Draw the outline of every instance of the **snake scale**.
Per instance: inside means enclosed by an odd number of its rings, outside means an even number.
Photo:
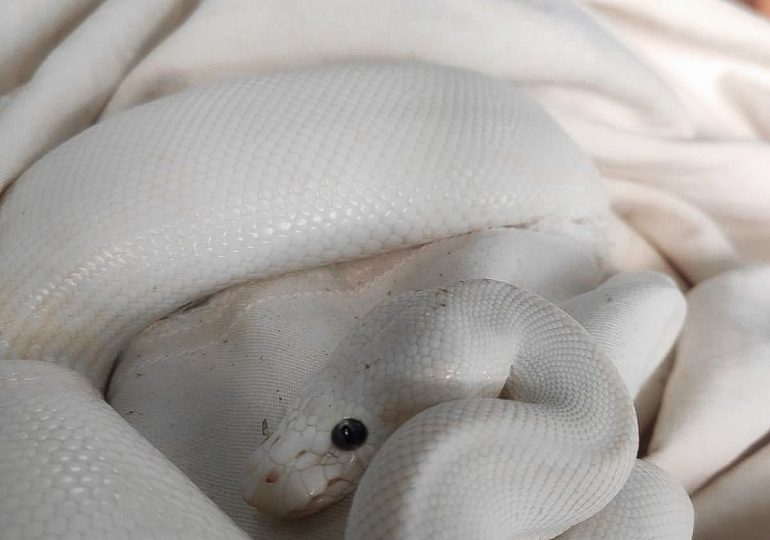
[[[182,306],[233,284],[380,253],[490,227],[515,226],[591,235],[601,226],[607,199],[588,160],[534,102],[506,83],[461,70],[413,63],[361,63],[327,66],[259,77],[242,77],[167,97],[110,117],[51,151],[16,181],[0,204],[0,358],[0,379],[5,407],[0,447],[6,459],[0,469],[10,533],[24,537],[88,536],[99,524],[114,538],[140,530],[165,537],[239,537],[231,522],[166,463],[72,373],[33,360],[68,366],[103,390],[118,353],[141,329]],[[483,529],[483,537],[547,538],[584,519],[584,526],[629,532],[623,502],[633,479],[652,478],[669,493],[677,491],[643,466],[634,467],[635,427],[632,405],[620,379],[577,324],[543,300],[504,284],[481,282],[397,298],[371,315],[406,321],[438,302],[437,319],[421,319],[429,330],[414,334],[418,352],[445,325],[469,318],[482,334],[457,342],[495,358],[495,380],[474,390],[479,397],[447,402],[412,415],[393,409],[386,432],[373,429],[368,443],[381,446],[362,478],[348,525],[350,538],[442,537]],[[516,340],[496,333],[526,328],[520,345],[528,360],[518,377],[538,384],[506,387],[512,400],[492,399]],[[351,336],[349,353],[364,345],[354,338],[365,335],[369,347],[399,349],[393,333],[370,331]],[[487,444],[494,435],[527,439],[519,459],[503,458],[505,444]],[[499,478],[516,510],[483,486]],[[467,495],[447,501],[444,482],[462,482]],[[471,448],[487,460],[470,466]],[[532,428],[533,437],[525,437],[513,425]],[[471,497],[474,512],[458,511]],[[188,504],[175,503],[178,493],[186,493]],[[580,538],[579,525],[565,534]]]

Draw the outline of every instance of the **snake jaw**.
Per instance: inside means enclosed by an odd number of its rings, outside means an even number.
[[[335,502],[355,489],[357,481],[351,478],[346,478],[342,466],[316,465],[304,470],[265,461],[255,467],[251,467],[241,486],[241,492],[244,499],[263,513],[280,518],[290,518],[303,517],[316,512]]]
[[[241,493],[244,500],[264,513],[277,517],[291,517],[304,508],[303,501],[307,498],[305,489],[296,471],[292,471],[285,463],[278,463],[270,453],[270,446],[262,444],[251,454],[246,466],[246,474],[241,485]]]
[[[355,452],[340,452],[330,448],[320,452],[302,448],[300,441],[280,430],[255,449],[246,464],[246,474],[241,485],[241,493],[244,500],[262,512],[277,518],[291,518],[302,517],[316,512],[337,501],[354,490],[365,467]]]

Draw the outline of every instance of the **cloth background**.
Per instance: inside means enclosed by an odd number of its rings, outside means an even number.
[[[770,333],[769,277],[761,265],[770,261],[770,23],[741,5],[721,0],[687,0],[643,3],[626,0],[593,0],[578,4],[559,1],[507,0],[427,0],[410,2],[275,0],[58,0],[29,0],[0,4],[0,182],[5,189],[38,157],[96,121],[151,99],[203,83],[245,73],[259,73],[338,60],[361,59],[416,59],[474,69],[528,90],[592,158],[604,179],[618,218],[610,232],[609,265],[616,270],[656,269],[672,275],[684,290],[697,285],[688,299],[690,315],[683,334],[710,332],[721,347],[708,364],[684,368],[703,354],[693,345],[681,346],[673,374],[689,384],[690,399],[673,382],[666,389],[668,407],[676,411],[650,451],[695,494],[696,538],[720,538],[725,530],[741,531],[742,538],[759,538],[770,526],[767,515],[770,468],[766,439],[770,406],[767,397],[735,403],[743,395],[756,396],[768,368]],[[748,427],[695,471],[677,468],[695,453],[704,433],[719,433],[737,421]],[[724,384],[724,396],[699,409],[697,399],[714,386]],[[708,383],[692,382],[692,372],[702,372]],[[177,466],[190,456],[175,456]],[[174,448],[160,448],[173,457]]]

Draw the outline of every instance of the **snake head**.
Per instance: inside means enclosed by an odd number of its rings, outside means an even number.
[[[311,514],[335,502],[354,490],[375,450],[376,436],[371,433],[376,418],[360,407],[349,403],[332,401],[322,395],[304,401],[290,411],[275,431],[250,456],[241,490],[244,499],[259,510],[274,517],[291,518]]]

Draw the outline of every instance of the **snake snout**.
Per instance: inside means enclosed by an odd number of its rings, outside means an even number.
[[[329,455],[319,456],[308,450],[301,450],[285,463],[281,462],[285,449],[270,448],[268,444],[257,447],[247,463],[241,489],[244,500],[265,514],[280,518],[296,518],[314,513],[337,501],[355,488],[357,478],[362,470],[353,454],[346,459],[335,458],[331,459]]]
[[[275,439],[257,447],[247,461],[241,486],[241,493],[245,501],[265,514],[281,518],[299,517],[315,511],[317,506],[310,501],[324,491],[326,483],[318,468],[318,457],[305,450],[294,441],[287,439],[276,444]]]
[[[249,463],[246,473],[241,485],[241,493],[244,500],[262,512],[277,517],[285,517],[288,510],[285,499],[287,490],[291,485],[291,475],[282,467],[265,461],[255,464]]]

